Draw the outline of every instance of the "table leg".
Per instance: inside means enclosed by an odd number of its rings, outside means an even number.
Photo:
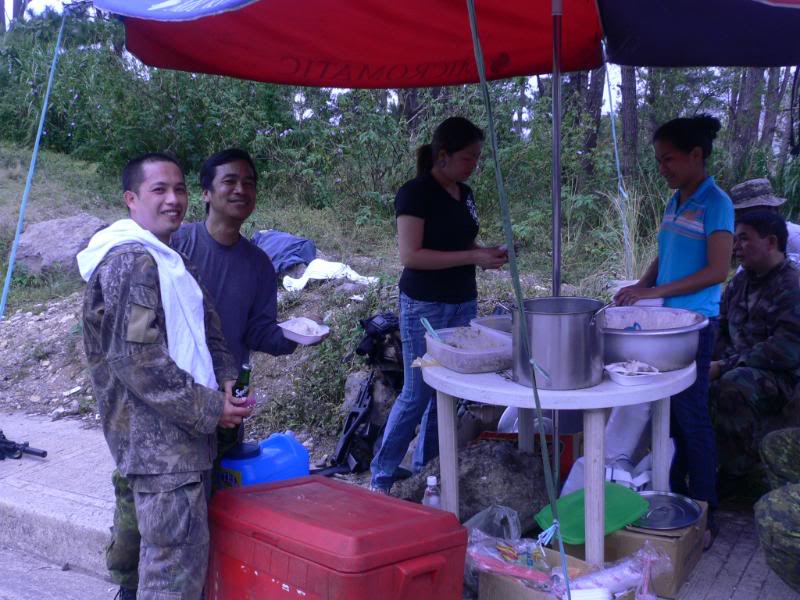
[[[652,482],[653,489],[657,491],[669,491],[670,451],[670,397],[653,402],[652,427],[652,445],[653,459]]]
[[[459,478],[457,454],[457,398],[437,390],[437,408],[439,449],[442,508],[453,513],[459,518]]]
[[[518,447],[520,452],[530,454],[534,453],[534,438],[536,434],[534,426],[534,409],[528,409],[518,408]]]
[[[584,410],[585,453],[584,454],[585,502],[586,562],[598,566],[603,566],[604,560],[604,507],[605,459],[604,455],[605,409]]]

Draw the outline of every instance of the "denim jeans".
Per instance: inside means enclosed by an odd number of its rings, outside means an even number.
[[[415,300],[400,292],[400,329],[403,351],[404,381],[403,388],[393,405],[387,421],[380,449],[371,463],[372,486],[389,490],[394,482],[394,472],[402,461],[414,436],[417,425],[421,426],[413,461],[414,471],[418,472],[424,465],[438,454],[438,427],[435,395],[433,389],[424,382],[421,369],[410,366],[414,359],[424,355],[426,350],[425,331],[420,319],[425,316],[434,329],[467,325],[476,315],[477,300],[456,304]]]
[[[717,456],[714,430],[711,423],[709,409],[709,370],[718,324],[717,319],[709,319],[709,325],[700,331],[696,361],[697,377],[693,385],[671,398],[671,432],[675,442],[675,452],[670,474],[670,487],[673,492],[708,502],[711,510],[717,507],[716,482]]]

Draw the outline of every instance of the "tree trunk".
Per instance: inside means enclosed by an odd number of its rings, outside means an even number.
[[[601,123],[601,112],[603,100],[603,94],[605,83],[605,68],[601,67],[591,71],[589,84],[586,89],[585,98],[585,107],[589,120],[589,126],[584,141],[584,155],[582,161],[582,167],[587,176],[592,176],[594,172],[592,156],[597,144]]]
[[[739,181],[748,177],[750,153],[757,141],[761,109],[761,101],[764,85],[764,68],[748,68],[741,71],[741,83],[738,96],[736,100],[732,122],[731,161],[732,175],[735,181]]]
[[[416,129],[416,125],[417,119],[415,119],[420,110],[419,95],[419,90],[416,88],[398,89],[400,113],[412,131]]]
[[[777,67],[773,67],[768,70],[768,79],[765,97],[764,120],[762,132],[759,142],[759,147],[766,151],[770,158],[774,157],[773,148],[778,118],[781,110],[781,104],[791,76],[791,68],[785,68],[781,77],[781,68]]]
[[[25,11],[30,0],[12,0],[11,19],[9,26],[9,30],[13,28],[14,24],[17,20],[22,20],[24,16]]]
[[[784,171],[790,154],[791,130],[791,118],[788,111],[783,113],[781,119],[782,125],[779,133],[780,141],[775,170],[778,175],[782,177]]]
[[[621,93],[622,97],[621,106],[622,136],[621,169],[624,177],[629,177],[637,170],[638,154],[638,139],[639,135],[638,118],[638,109],[635,66],[621,66]]]
[[[517,83],[518,87],[516,94],[517,101],[516,118],[513,123],[513,129],[516,136],[521,139],[523,137],[524,129],[524,115],[528,105],[528,99],[526,95],[527,84],[524,78]]]

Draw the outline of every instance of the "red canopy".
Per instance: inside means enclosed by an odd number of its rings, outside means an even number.
[[[478,80],[465,0],[406,0],[399,2],[308,0],[271,0],[252,3],[239,9],[187,21],[159,21],[125,17],[128,49],[145,63],[166,68],[227,75],[245,79],[312,86],[352,88],[392,88],[433,86],[473,82]],[[549,0],[475,0],[488,79],[498,79],[552,70],[552,20]],[[601,63],[600,49],[601,31],[595,0],[564,0],[562,70],[577,70],[598,67]],[[108,9],[109,2],[95,1],[96,6]]]

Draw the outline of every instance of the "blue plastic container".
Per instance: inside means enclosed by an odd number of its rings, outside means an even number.
[[[218,482],[219,487],[240,487],[289,479],[309,475],[309,455],[307,449],[290,433],[275,433],[258,444],[246,442],[228,452],[221,461]]]

